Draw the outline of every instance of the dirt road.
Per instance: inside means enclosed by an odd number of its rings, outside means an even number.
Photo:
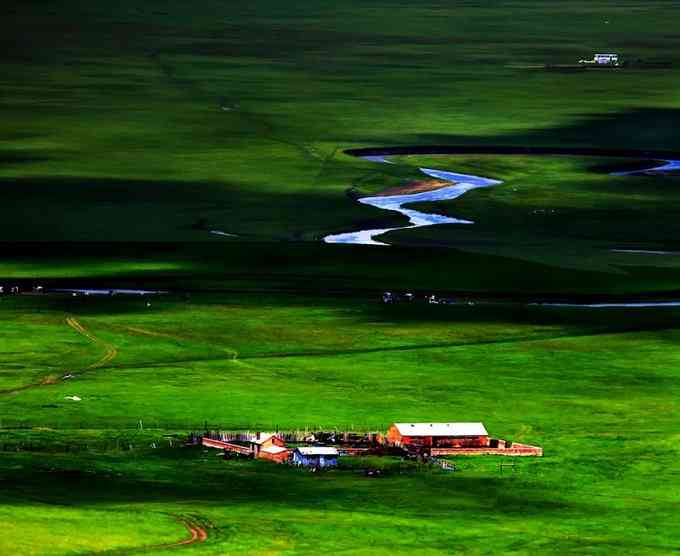
[[[86,367],[85,370],[92,370],[104,366],[117,356],[118,352],[116,347],[101,340],[95,336],[89,331],[78,321],[73,317],[68,317],[66,320],[67,325],[92,342],[103,347],[105,350],[105,354],[100,359]]]
[[[77,320],[73,317],[67,317],[66,324],[79,334],[85,337],[92,342],[104,348],[104,355],[96,361],[88,365],[78,372],[70,373],[74,376],[105,366],[117,356],[118,352],[116,347],[96,337]],[[0,395],[16,393],[37,387],[53,385],[61,382],[60,378],[58,374],[51,373],[43,378],[39,381],[8,389],[0,390]]]

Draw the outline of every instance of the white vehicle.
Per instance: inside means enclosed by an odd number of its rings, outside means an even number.
[[[620,66],[619,58],[619,54],[609,53],[600,53],[598,54],[594,54],[593,58],[589,60],[584,60],[586,59],[579,60],[579,64],[591,65],[606,66]]]

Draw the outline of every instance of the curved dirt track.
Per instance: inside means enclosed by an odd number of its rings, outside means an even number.
[[[51,375],[47,375],[49,376],[44,377],[38,382],[27,384],[20,386],[8,389],[0,390],[0,395],[16,393],[27,390],[32,388],[54,384],[58,381]]]
[[[79,334],[85,337],[92,342],[103,347],[105,351],[104,355],[99,359],[93,363],[87,366],[78,373],[73,373],[73,375],[80,374],[103,367],[110,362],[117,356],[118,352],[116,347],[101,340],[95,336],[81,324],[78,320],[73,317],[66,317],[66,324]],[[8,389],[0,390],[0,395],[16,393],[34,388],[56,384],[60,382],[59,378],[55,374],[51,374],[44,377],[38,382],[31,383]]]
[[[158,545],[144,548],[139,550],[171,548],[190,545],[198,543],[202,543],[206,541],[208,537],[208,533],[206,527],[199,522],[194,518],[182,516],[174,516],[177,522],[185,526],[190,536],[183,540],[172,543]]]
[[[85,337],[92,342],[105,348],[105,354],[100,359],[86,367],[85,370],[92,370],[104,366],[117,356],[118,352],[116,347],[99,339],[90,332],[78,321],[73,317],[68,317],[66,320],[67,325],[77,332]]]
[[[177,515],[173,514],[166,514],[173,518],[179,523],[184,526],[189,534],[187,538],[175,542],[152,545],[145,545],[134,547],[107,550],[89,553],[88,556],[131,556],[146,553],[151,551],[166,550],[207,542],[208,536],[207,528],[211,526],[200,523],[197,518]]]

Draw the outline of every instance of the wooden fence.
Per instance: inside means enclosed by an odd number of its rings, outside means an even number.
[[[376,432],[306,430],[284,431],[261,433],[246,431],[207,430],[203,432],[189,434],[189,443],[200,443],[199,439],[208,438],[225,442],[253,442],[258,439],[258,435],[269,434],[274,434],[285,442],[296,444],[305,443],[326,444],[342,446],[348,446],[354,448],[369,448],[384,444],[383,434]]]
[[[540,447],[517,443],[513,443],[511,446],[494,448],[487,447],[475,448],[431,448],[431,456],[473,455],[491,455],[514,456],[530,456],[539,457],[543,456],[543,449]]]
[[[254,454],[250,447],[214,439],[203,437],[202,440],[202,445],[207,447],[221,449],[227,451],[236,453],[248,456],[253,456]]]

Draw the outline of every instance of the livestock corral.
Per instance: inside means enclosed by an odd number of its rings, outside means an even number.
[[[309,467],[332,467],[336,465],[338,456],[399,456],[424,460],[444,456],[496,455],[505,456],[543,456],[543,448],[491,437],[483,423],[440,422],[436,423],[393,423],[386,432],[310,431],[247,432],[211,431],[190,435],[189,442],[224,451],[225,457],[241,456]]]

